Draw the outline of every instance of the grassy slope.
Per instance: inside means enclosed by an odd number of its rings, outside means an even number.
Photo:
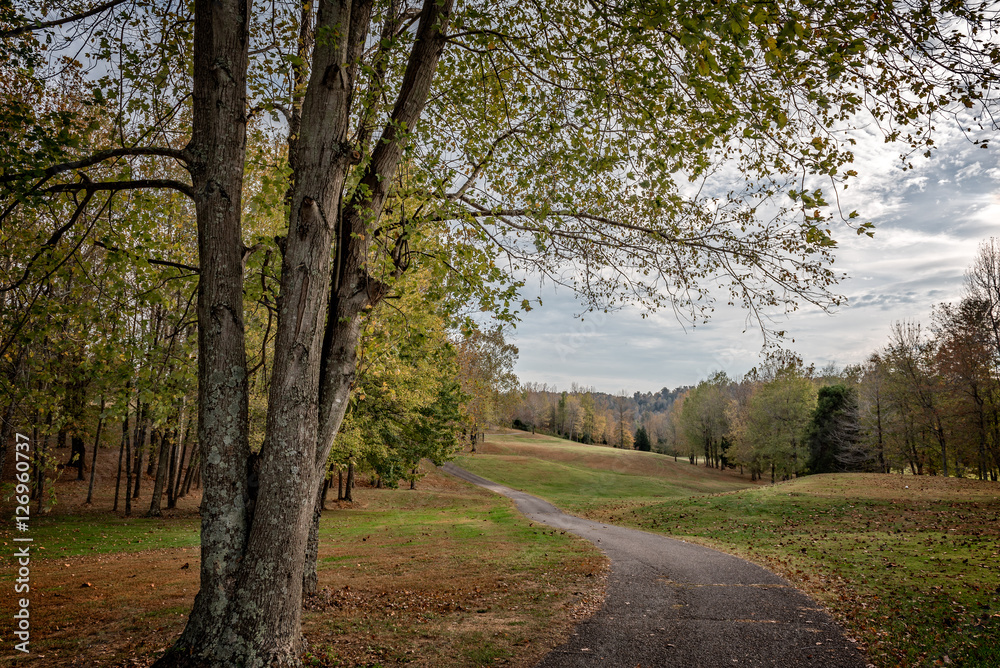
[[[751,487],[750,479],[701,467],[680,464],[659,454],[577,444],[550,437],[516,433],[491,436],[477,454],[460,458],[457,463],[478,474],[543,496],[567,511],[578,513],[597,511],[611,502],[626,498],[635,502],[652,503],[699,494],[726,492]]]
[[[564,508],[601,520],[629,525],[707,544],[760,563],[784,575],[828,606],[866,647],[871,660],[880,666],[930,665],[1000,666],[1000,484],[967,480],[850,474],[813,476],[769,486],[720,494],[718,473],[697,482],[698,475],[712,472],[668,459],[639,453],[611,452],[556,441],[507,436],[487,443],[482,453],[458,462],[477,473],[548,498]]]

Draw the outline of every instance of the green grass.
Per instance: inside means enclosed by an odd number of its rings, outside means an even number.
[[[109,513],[81,515],[65,515],[57,514],[32,518],[28,535],[33,539],[32,546],[37,556],[55,558],[117,553],[130,553],[162,548],[192,547],[200,544],[200,524],[197,518],[169,519],[143,518],[121,518]],[[9,543],[14,535],[9,529],[0,533],[0,540]]]
[[[1000,504],[995,500],[935,500],[926,495],[916,498],[871,498],[864,482],[873,478],[844,475],[808,477],[771,487],[721,496],[694,498],[656,506],[608,508],[603,513],[607,519],[710,544],[772,566],[828,604],[867,647],[870,658],[881,666],[928,666],[949,663],[961,666],[1000,666],[1000,571],[998,567]],[[831,496],[826,489],[832,480],[839,482],[843,492]]]
[[[464,458],[458,463],[481,475],[544,497],[561,507],[600,520],[654,531],[710,545],[758,562],[782,574],[823,602],[865,647],[870,659],[878,666],[935,666],[1000,667],[1000,487],[995,483],[953,479],[844,474],[807,477],[776,485],[722,493],[696,494],[697,483],[673,484],[682,473],[660,470],[658,478],[599,469],[613,459],[591,457],[579,446],[554,443],[516,455],[517,444],[508,437],[483,453]],[[695,471],[703,469],[667,459],[670,465]],[[571,450],[576,462],[562,461]],[[649,456],[622,452],[619,457]],[[551,453],[558,461],[545,459]]]
[[[569,512],[584,513],[603,507],[606,503],[624,498],[638,502],[655,503],[670,499],[742,489],[752,485],[749,480],[686,464],[676,463],[671,458],[656,454],[577,444],[554,438],[525,435],[492,436],[479,452],[456,459],[457,464],[476,474],[543,497]]]
[[[327,544],[357,545],[359,540],[366,544],[374,536],[379,539],[378,544],[396,549],[410,549],[428,555],[445,546],[447,554],[441,556],[458,562],[474,561],[489,563],[501,555],[486,549],[493,542],[516,547],[516,555],[503,555],[502,564],[506,569],[514,565],[521,568],[545,570],[586,545],[573,536],[533,527],[508,501],[492,496],[441,493],[432,491],[380,490],[365,493],[367,503],[365,508],[340,510],[324,515],[320,530],[321,541]],[[329,565],[352,559],[351,555],[336,555],[322,559]]]

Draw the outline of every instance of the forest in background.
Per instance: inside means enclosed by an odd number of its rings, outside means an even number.
[[[840,369],[829,367],[819,370],[788,352],[777,353],[739,379],[719,372],[693,386],[629,396],[623,391],[614,395],[577,387],[561,392],[544,385],[526,384],[511,411],[512,425],[583,442],[656,451],[719,468],[736,467],[757,479],[767,476],[773,481],[807,473],[842,472],[903,472],[997,480],[1000,473],[1000,239],[984,240],[966,275],[965,293],[959,302],[936,305],[928,328],[915,321],[893,323],[888,341],[859,364]]]
[[[90,227],[66,226],[42,244],[53,218],[66,215],[74,224],[73,205],[51,208],[6,231],[11,247],[25,251],[0,256],[0,411],[0,459],[7,477],[12,471],[11,444],[16,430],[31,437],[32,500],[43,513],[55,502],[52,480],[68,474],[89,481],[92,500],[97,448],[115,448],[119,462],[113,511],[156,515],[201,484],[202,464],[198,441],[197,322],[194,310],[199,276],[192,207],[185,199],[167,191],[109,198]],[[369,473],[377,485],[415,484],[421,458],[441,463],[497,418],[501,399],[517,387],[512,369],[518,350],[505,342],[502,327],[480,328],[467,314],[479,306],[489,288],[474,288],[441,265],[437,256],[471,251],[436,228],[426,235],[412,234],[407,245],[414,258],[405,277],[395,282],[388,297],[364,315],[355,384],[347,415],[328,459],[328,482],[340,477],[338,497],[350,500],[355,472]],[[280,194],[287,185],[283,149],[258,132],[251,141],[255,158],[249,196],[248,236],[257,242],[245,250],[244,308],[249,379],[249,433],[252,450],[259,451],[264,439],[278,308]],[[51,252],[57,242],[71,246],[70,255]],[[56,95],[64,105],[74,92],[72,86]],[[99,223],[107,227],[99,237],[92,232]]]

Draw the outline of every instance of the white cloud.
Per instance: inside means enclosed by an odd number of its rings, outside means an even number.
[[[1000,234],[1000,161],[995,150],[984,151],[970,144],[956,128],[945,128],[937,142],[939,148],[931,159],[914,156],[912,170],[902,171],[898,147],[885,144],[878,132],[868,127],[858,133],[854,167],[861,174],[840,194],[843,211],[858,210],[863,219],[876,223],[876,238],[860,237],[847,227],[833,230],[840,243],[834,268],[850,275],[839,288],[851,302],[832,315],[810,307],[777,321],[793,341],[787,346],[818,367],[830,362],[842,365],[860,362],[888,340],[890,326],[897,320],[929,321],[932,306],[962,297],[964,274],[982,238]],[[553,383],[568,389],[572,381],[610,392],[648,390],[692,384],[718,370],[738,376],[760,362],[761,334],[748,326],[745,311],[720,306],[708,325],[683,326],[667,311],[642,320],[635,308],[608,314],[592,314],[582,323],[571,316],[582,309],[565,290],[553,294],[550,287],[542,309],[528,313],[514,336],[522,352],[517,370],[522,380]]]

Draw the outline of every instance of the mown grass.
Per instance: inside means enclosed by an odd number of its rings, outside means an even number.
[[[561,439],[523,434],[494,435],[475,453],[459,458],[456,463],[477,474],[544,497],[568,512],[581,513],[597,511],[610,502],[625,498],[638,502],[656,503],[669,499],[737,490],[753,486],[749,479],[734,474],[683,464],[658,454],[571,443]]]
[[[573,612],[599,591],[605,560],[593,546],[572,536],[531,525],[507,500],[440,475],[433,477],[434,489],[366,491],[364,508],[344,508],[328,513],[321,527],[321,586],[327,588],[306,620],[307,634],[319,648],[309,657],[310,665],[415,665],[440,666],[531,665],[571,627]]]
[[[131,553],[160,548],[192,547],[200,544],[200,524],[197,518],[189,517],[165,520],[141,517],[125,518],[110,514],[67,515],[57,514],[31,518],[29,532],[39,556],[55,558],[96,554]],[[7,530],[0,535],[5,542],[10,541],[12,533]]]
[[[1000,484],[967,480],[852,474],[810,476],[775,485],[726,493],[655,499],[663,484],[644,489],[624,483],[616,487],[620,495],[603,494],[591,503],[577,501],[607,478],[606,470],[588,470],[582,459],[574,467],[573,482],[553,483],[549,478],[557,471],[547,460],[524,461],[512,474],[502,458],[511,456],[509,441],[496,463],[488,453],[461,462],[480,474],[542,496],[595,519],[628,525],[706,544],[756,561],[782,574],[826,605],[864,647],[875,665],[1000,667]],[[560,488],[579,484],[579,492]]]

